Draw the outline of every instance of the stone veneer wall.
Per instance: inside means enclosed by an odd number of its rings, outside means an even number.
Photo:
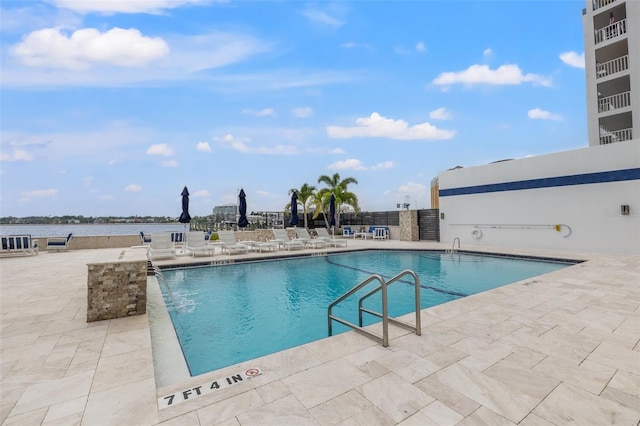
[[[147,261],[123,261],[121,262],[112,262],[88,264],[88,291],[87,322],[118,318],[146,313],[147,296],[146,292],[147,276]]]
[[[418,241],[419,239],[418,214],[417,210],[404,210],[399,212],[400,236],[400,241]]]

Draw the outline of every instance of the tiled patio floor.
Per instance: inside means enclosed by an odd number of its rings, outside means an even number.
[[[1,258],[0,263],[1,331],[0,350],[1,397],[0,418],[4,425],[244,425],[514,425],[637,425],[640,420],[640,257],[540,251],[507,250],[513,253],[586,259],[585,263],[421,311],[422,337],[391,326],[392,338],[387,349],[356,333],[346,333],[228,368],[157,388],[148,315],[91,323],[86,322],[87,263],[114,260],[122,255],[125,260],[145,259],[144,249],[125,248],[46,253],[33,257]],[[157,398],[191,389],[214,380],[231,376],[250,367],[260,367],[262,375],[170,407],[158,410]],[[439,244],[390,241],[350,241],[348,248],[385,245],[412,248],[446,248]],[[500,251],[486,247],[476,247],[483,251]]]

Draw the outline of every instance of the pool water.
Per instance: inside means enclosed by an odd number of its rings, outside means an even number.
[[[161,288],[191,375],[197,375],[327,337],[327,308],[330,303],[376,272],[387,280],[405,269],[413,270],[420,277],[422,309],[566,267],[567,263],[539,261],[490,256],[417,251],[369,251],[271,261],[237,263],[223,266],[167,270],[163,272],[169,288]],[[412,312],[414,308],[414,280],[408,276],[388,288],[389,314],[393,317]],[[377,285],[376,281],[334,308],[334,315],[358,324],[357,300]],[[378,294],[367,300],[364,306],[381,312],[380,298]],[[333,334],[348,331],[346,327],[334,321]],[[365,314],[365,326],[380,320]]]

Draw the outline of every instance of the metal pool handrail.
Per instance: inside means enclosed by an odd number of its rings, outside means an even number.
[[[387,286],[399,280],[406,275],[410,275],[414,278],[415,296],[415,316],[416,314],[415,326],[393,318],[388,318],[388,321],[396,325],[411,331],[415,332],[416,335],[421,335],[420,299],[420,282],[419,278],[415,272],[411,270],[404,270],[386,282],[386,286]],[[363,307],[364,300],[365,300],[382,289],[378,287],[360,298],[359,301],[359,324],[361,328],[363,324],[363,312],[379,317],[383,316],[379,313]],[[386,302],[384,295],[383,297],[383,309]]]
[[[387,282],[383,277],[378,274],[374,274],[369,277],[330,304],[328,308],[328,335],[332,336],[332,321],[336,321],[351,328],[355,331],[360,333],[380,343],[385,347],[388,347],[388,325],[390,321],[397,325],[415,331],[416,335],[421,335],[420,310],[420,288],[418,276],[412,270],[405,270],[392,278]],[[387,286],[408,274],[413,276],[415,281],[416,311],[416,327],[410,325],[392,318],[388,317],[388,303]],[[375,280],[379,281],[380,286],[370,292],[359,300],[359,319],[360,325],[356,325],[333,315],[332,310],[334,306],[351,296],[368,284]],[[363,311],[382,318],[383,335],[381,336],[367,330],[362,327],[362,313]],[[382,313],[375,312],[362,307],[362,301],[372,295],[380,291],[382,292]]]

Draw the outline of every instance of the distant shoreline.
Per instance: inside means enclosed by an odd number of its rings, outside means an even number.
[[[175,231],[184,231],[186,225],[179,223],[126,223],[119,224],[109,223],[107,224],[4,224],[0,225],[0,235],[6,235],[27,234],[37,237],[65,236],[69,233],[73,233],[77,236],[132,235],[137,235],[141,232],[147,233]]]

